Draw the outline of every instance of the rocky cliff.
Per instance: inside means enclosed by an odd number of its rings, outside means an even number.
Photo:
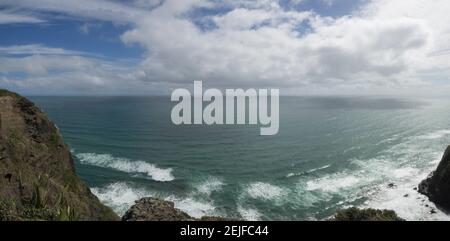
[[[430,200],[445,211],[450,212],[450,145],[446,150],[442,159],[437,168],[434,172],[429,175],[429,177],[420,183],[418,188],[419,192],[429,197]]]
[[[33,103],[18,95],[4,90],[0,90],[0,220],[118,220],[117,215],[109,208],[100,203],[97,199],[75,173],[74,161],[57,128]]]

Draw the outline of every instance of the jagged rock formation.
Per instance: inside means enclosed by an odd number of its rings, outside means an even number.
[[[430,200],[445,211],[450,212],[450,145],[446,150],[442,159],[436,170],[429,175],[427,179],[424,180],[419,184],[418,191],[423,194],[429,197]]]
[[[137,201],[125,214],[122,218],[122,221],[232,221],[234,220],[218,217],[210,217],[206,216],[199,219],[190,216],[186,213],[174,207],[174,203],[172,202],[149,197],[150,198],[143,198]]]
[[[194,219],[184,212],[174,207],[174,203],[153,198],[142,198],[135,203],[125,214],[122,218],[123,221],[192,221],[196,219]]]
[[[397,216],[397,215],[394,211],[390,210],[363,209],[353,208],[338,211],[335,215],[332,221],[406,221]]]
[[[13,93],[0,89],[0,220],[118,220],[117,215],[109,208],[103,205],[90,191],[75,173],[74,161],[57,128],[36,106],[25,98]]]

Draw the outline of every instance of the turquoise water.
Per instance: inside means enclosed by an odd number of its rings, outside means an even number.
[[[327,218],[340,208],[355,206],[395,209],[402,217],[409,219],[448,219],[444,213],[429,214],[431,204],[413,190],[417,183],[427,175],[437,164],[446,145],[450,144],[450,102],[442,100],[426,100],[416,101],[382,98],[316,98],[284,97],[280,98],[280,130],[277,136],[259,136],[259,126],[175,126],[171,123],[170,114],[173,105],[167,97],[29,97],[47,113],[60,129],[76,158],[77,171],[102,201],[121,215],[139,197],[154,196],[173,201],[177,207],[194,216],[216,215],[254,220],[314,220]],[[396,183],[396,188],[388,188],[388,183]]]

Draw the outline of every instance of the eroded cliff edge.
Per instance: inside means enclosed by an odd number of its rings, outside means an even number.
[[[438,166],[436,170],[429,175],[427,179],[423,180],[419,185],[418,190],[421,193],[425,195],[441,209],[446,212],[450,212],[450,145],[446,150],[441,161]]]
[[[56,127],[39,108],[25,98],[5,90],[0,90],[0,220],[119,220],[118,216],[108,207],[104,206],[76,174],[72,156],[61,135]]]

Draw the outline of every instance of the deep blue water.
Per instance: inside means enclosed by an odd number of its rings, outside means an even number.
[[[402,217],[409,219],[448,219],[444,213],[430,214],[429,203],[412,189],[437,165],[445,146],[450,144],[450,103],[446,100],[415,100],[384,98],[355,98],[334,97],[320,98],[284,97],[280,98],[280,130],[277,136],[259,136],[259,126],[174,126],[169,118],[173,104],[168,97],[30,97],[57,124],[76,158],[77,171],[104,203],[113,207],[120,215],[139,197],[154,196],[173,201],[177,207],[195,216],[216,215],[254,220],[311,220],[327,218],[340,208],[355,206],[395,209]],[[396,188],[388,188],[388,183],[396,183]]]

